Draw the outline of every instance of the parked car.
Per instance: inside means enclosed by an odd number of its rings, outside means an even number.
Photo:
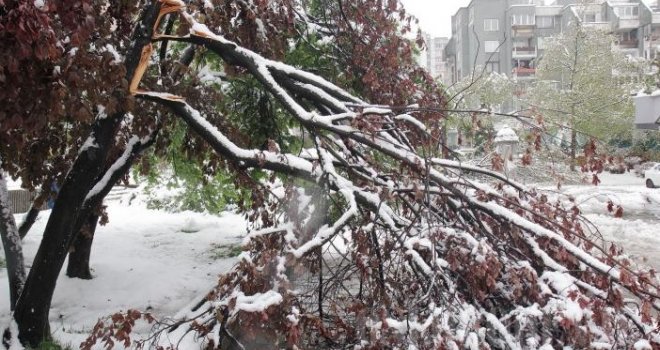
[[[655,166],[645,171],[646,186],[649,188],[659,187],[660,185],[660,164],[656,164]]]

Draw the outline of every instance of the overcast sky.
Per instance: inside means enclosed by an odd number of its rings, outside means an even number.
[[[451,37],[451,17],[460,7],[469,5],[470,0],[401,0],[407,12],[418,18],[420,23],[422,30],[434,36],[440,36]]]

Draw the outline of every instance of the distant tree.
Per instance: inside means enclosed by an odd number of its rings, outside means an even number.
[[[514,82],[504,74],[482,71],[483,68],[478,67],[473,75],[468,76],[451,86],[448,90],[448,95],[452,97],[451,101],[453,109],[477,109],[498,110],[502,104],[512,101],[512,97],[515,86]]]
[[[491,138],[494,122],[505,117],[494,117],[493,112],[502,112],[502,108],[513,101],[513,94],[515,86],[514,82],[504,74],[493,72],[488,72],[482,67],[477,67],[474,72],[463,79],[448,87],[447,91],[448,99],[448,116],[445,127],[455,127],[459,133],[460,144],[471,143],[481,151],[486,147]]]
[[[571,26],[557,37],[546,40],[546,47],[537,70],[537,82],[530,92],[527,102],[545,118],[559,129],[568,130],[570,134],[569,149],[571,170],[575,170],[577,153],[579,148],[578,135],[585,134],[606,141],[613,137],[629,137],[632,129],[633,107],[631,97],[633,86],[629,78],[638,73],[633,63],[621,53],[613,48],[613,37],[601,31],[577,24]]]

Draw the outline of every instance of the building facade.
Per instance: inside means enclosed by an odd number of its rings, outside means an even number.
[[[418,56],[420,65],[426,69],[433,78],[445,84],[451,84],[451,77],[447,65],[447,61],[445,55],[445,48],[449,40],[447,37],[433,37],[425,32],[424,37],[426,47],[419,57]]]
[[[660,47],[660,8],[657,4],[650,6],[641,0],[556,0],[550,4],[543,0],[472,0],[468,6],[459,9],[452,17],[452,36],[446,46],[444,55],[448,72],[452,83],[462,79],[481,69],[502,73],[522,83],[535,78],[536,67],[542,55],[547,38],[558,35],[571,24],[579,22],[583,25],[605,31],[615,36],[617,49],[630,56],[651,59],[657,57]]]

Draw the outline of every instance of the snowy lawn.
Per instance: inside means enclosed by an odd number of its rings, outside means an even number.
[[[110,201],[108,205],[110,224],[99,227],[95,235],[91,261],[94,279],[88,281],[68,278],[63,271],[57,285],[50,315],[54,335],[62,344],[77,348],[100,317],[131,308],[150,312],[157,318],[171,316],[191,302],[198,301],[215,283],[217,275],[227,271],[236,260],[237,249],[245,233],[245,222],[240,216],[229,213],[219,216],[207,215],[189,212],[177,213],[149,210],[141,206],[126,206],[117,201]],[[25,239],[24,248],[28,267],[36,252],[49,211],[42,213],[38,222]],[[0,323],[5,325],[9,315],[7,276],[6,269],[2,268],[0,272]]]

